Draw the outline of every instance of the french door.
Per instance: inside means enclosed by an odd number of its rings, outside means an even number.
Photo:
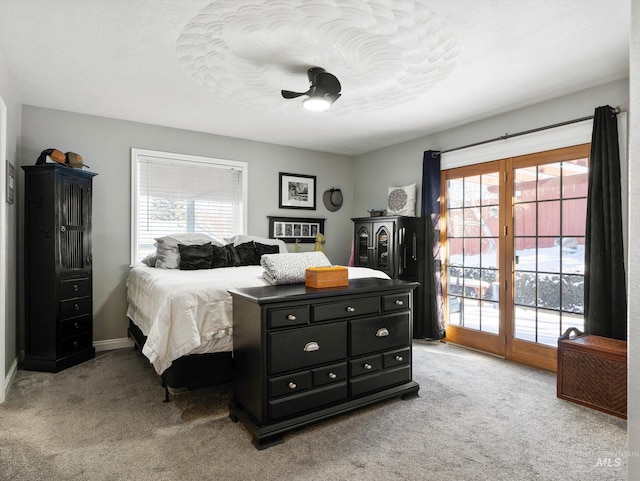
[[[443,267],[447,340],[527,364],[555,371],[557,338],[569,327],[584,329],[584,242],[586,218],[589,144],[577,146],[444,171],[442,175],[444,197],[442,217],[446,225],[441,231],[445,255]]]

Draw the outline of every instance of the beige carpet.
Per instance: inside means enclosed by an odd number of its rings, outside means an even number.
[[[95,359],[56,374],[19,371],[0,410],[0,479],[4,481],[129,480],[242,480],[361,481],[411,480],[464,481],[469,480],[620,481],[626,479],[626,421],[555,398],[555,375],[441,343],[419,341],[414,343],[414,379],[421,384],[420,397],[410,400],[391,400],[287,434],[283,444],[261,451],[255,449],[245,428],[229,419],[226,405],[231,392],[229,384],[174,397],[172,403],[162,403],[164,394],[156,376],[137,350],[102,351]]]

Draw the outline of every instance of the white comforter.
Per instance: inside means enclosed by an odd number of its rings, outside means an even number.
[[[263,266],[251,266],[185,271],[174,269],[157,269],[142,264],[132,267],[127,281],[128,315],[147,337],[143,352],[153,365],[159,375],[167,369],[175,359],[190,354],[228,351],[232,350],[232,299],[227,290],[236,287],[248,287],[269,285],[263,277]],[[372,269],[357,267],[349,267],[349,279],[368,277],[389,278],[386,274]]]

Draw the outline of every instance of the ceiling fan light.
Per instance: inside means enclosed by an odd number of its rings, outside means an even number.
[[[326,111],[331,107],[332,103],[329,99],[324,97],[312,96],[303,100],[302,104],[305,109],[312,111]]]

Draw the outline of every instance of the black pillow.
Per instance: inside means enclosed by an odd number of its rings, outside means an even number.
[[[178,244],[178,246],[180,257],[179,270],[187,270],[208,269],[212,267],[213,255],[212,245],[210,242],[200,245],[188,245]]]
[[[260,259],[263,254],[275,254],[279,253],[280,249],[278,245],[272,245],[264,244],[253,242],[257,253],[258,264],[260,263]]]
[[[212,247],[213,253],[213,257],[211,265],[212,268],[216,268],[231,267],[236,266],[239,261],[237,259],[237,255],[234,247],[232,244],[228,244],[222,247],[213,245]]]
[[[244,243],[235,246],[235,251],[237,255],[237,266],[258,265],[260,264],[260,257],[253,241]]]

